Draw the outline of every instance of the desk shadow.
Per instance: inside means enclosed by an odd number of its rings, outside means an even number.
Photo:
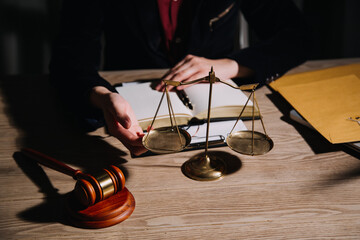
[[[314,153],[318,154],[322,153],[333,152],[342,150],[342,147],[337,144],[332,144],[325,139],[321,134],[301,124],[296,122],[290,118],[290,112],[293,108],[279,93],[274,91],[270,88],[269,88],[272,92],[271,94],[267,94],[267,96],[283,115],[281,118],[281,120],[294,126],[294,127],[307,143],[313,151]]]
[[[315,182],[316,181],[309,182],[309,183],[305,185],[305,188],[304,193],[313,192],[318,192],[323,190],[327,190],[331,188],[335,187],[339,185],[348,183],[348,182],[356,180],[360,178],[360,166],[359,162],[355,162],[353,166],[350,166],[352,167],[348,169],[344,169],[341,171],[336,172],[338,173],[333,173],[323,176]]]
[[[64,208],[66,200],[69,196],[69,194],[59,194],[57,190],[53,185],[44,171],[38,164],[36,161],[29,158],[24,155],[20,152],[15,152],[13,156],[16,163],[29,178],[39,189],[44,195],[44,202],[36,206],[32,207],[17,214],[18,217],[24,220],[34,222],[43,223],[56,222],[61,223],[65,225],[71,225],[66,221],[66,217],[64,214]]]
[[[360,166],[358,165],[357,167],[349,169],[347,169],[344,171],[337,174],[333,174],[329,175],[327,180],[323,181],[322,180],[321,186],[324,187],[328,187],[333,186],[354,180],[359,178],[360,176]]]
[[[0,86],[4,97],[5,111],[6,115],[9,119],[10,125],[18,130],[19,134],[16,144],[19,148],[24,147],[32,148],[65,163],[74,165],[80,167],[84,172],[93,171],[106,167],[112,164],[121,164],[127,162],[123,157],[126,153],[107,143],[103,137],[99,136],[90,136],[76,124],[76,122],[57,99],[54,93],[54,89],[50,85],[48,81],[48,76],[39,75],[41,76],[12,76],[0,78]],[[125,168],[121,167],[126,177],[128,177]]]
[[[48,82],[48,76],[0,76],[0,90],[2,93],[5,116],[8,118],[3,121],[9,121],[10,127],[17,130],[16,146],[19,148],[26,147],[36,150],[56,159],[61,162],[68,164],[84,172],[96,172],[112,164],[118,166],[123,172],[127,180],[130,177],[127,170],[122,164],[128,161],[123,157],[128,154],[109,144],[103,137],[97,136],[90,136],[85,132],[80,130],[71,117],[64,109],[56,97],[52,88]],[[14,153],[14,159],[19,167],[23,169],[25,174],[37,184],[45,195],[45,203],[37,206],[19,214],[19,215],[25,219],[36,221],[53,221],[51,215],[56,218],[61,214],[55,206],[63,202],[66,196],[59,195],[44,176],[41,182],[37,176],[39,171],[26,166],[22,160],[19,160],[19,153]],[[12,130],[2,134],[15,134]],[[60,218],[55,221],[62,222]],[[37,211],[40,214],[32,214]]]

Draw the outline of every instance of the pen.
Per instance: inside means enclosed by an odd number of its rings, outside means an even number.
[[[189,98],[186,93],[182,90],[177,90],[177,94],[178,96],[184,104],[186,106],[190,109],[193,110],[193,107],[191,102]]]

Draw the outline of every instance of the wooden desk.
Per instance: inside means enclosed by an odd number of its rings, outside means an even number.
[[[360,162],[358,157],[338,146],[330,145],[318,134],[289,120],[287,116],[289,106],[276,94],[264,87],[257,90],[257,96],[268,132],[275,144],[274,149],[266,155],[253,157],[237,154],[226,147],[216,148],[211,151],[221,151],[236,159],[233,172],[220,181],[208,182],[193,181],[185,177],[180,170],[181,165],[192,156],[204,150],[189,151],[166,155],[132,158],[119,141],[106,135],[103,128],[88,135],[77,133],[66,120],[43,76],[1,77],[0,126],[0,176],[1,180],[0,197],[0,239],[357,239],[360,235]],[[98,169],[113,163],[120,164],[127,177],[126,185],[136,198],[136,209],[128,220],[109,228],[94,230],[79,229],[68,225],[62,210],[65,195],[73,189],[75,182],[68,176],[24,160],[18,150],[24,146],[34,148],[83,171]],[[164,72],[160,70],[109,72],[102,74],[112,83],[160,77]],[[360,58],[339,60],[308,62],[292,71],[304,71],[353,62],[360,62]]]

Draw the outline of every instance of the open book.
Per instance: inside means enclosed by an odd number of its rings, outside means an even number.
[[[124,97],[129,103],[133,109],[141,127],[144,131],[151,124],[161,99],[163,93],[152,89],[151,82],[134,82],[130,83],[125,83],[121,86],[117,86],[116,89],[120,95]],[[171,104],[175,114],[176,123],[179,125],[188,125],[190,121],[197,122],[206,120],[207,118],[209,95],[209,83],[200,83],[186,88],[184,91],[188,97],[193,107],[192,110],[185,105],[176,92],[169,92]],[[241,90],[234,89],[224,84],[215,83],[212,89],[212,100],[210,117],[212,121],[236,119],[239,115],[248,98]],[[154,123],[153,128],[171,126],[166,96],[164,96],[163,100]],[[253,104],[250,100],[242,115],[242,119],[251,118],[253,110]],[[255,106],[254,113],[255,117],[259,117],[259,111]],[[227,80],[228,83],[236,86],[232,80]]]

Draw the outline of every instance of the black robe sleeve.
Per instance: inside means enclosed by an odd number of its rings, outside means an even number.
[[[288,0],[243,0],[240,5],[240,9],[248,23],[250,28],[254,31],[259,40],[256,43],[245,49],[232,53],[228,57],[235,60],[241,65],[248,67],[256,72],[254,81],[263,84],[275,80],[292,68],[304,62],[310,54],[311,50],[311,34],[310,29],[302,15],[292,1]]]
[[[90,131],[104,125],[102,112],[90,105],[89,98],[89,91],[95,86],[103,86],[114,92],[116,91],[107,81],[100,77],[98,73],[101,56],[101,41],[104,17],[103,14],[103,3],[99,0],[64,0],[61,17],[61,27],[59,37],[55,43],[54,42],[52,57],[50,64],[50,81],[57,91],[61,99],[75,116],[85,130]]]

